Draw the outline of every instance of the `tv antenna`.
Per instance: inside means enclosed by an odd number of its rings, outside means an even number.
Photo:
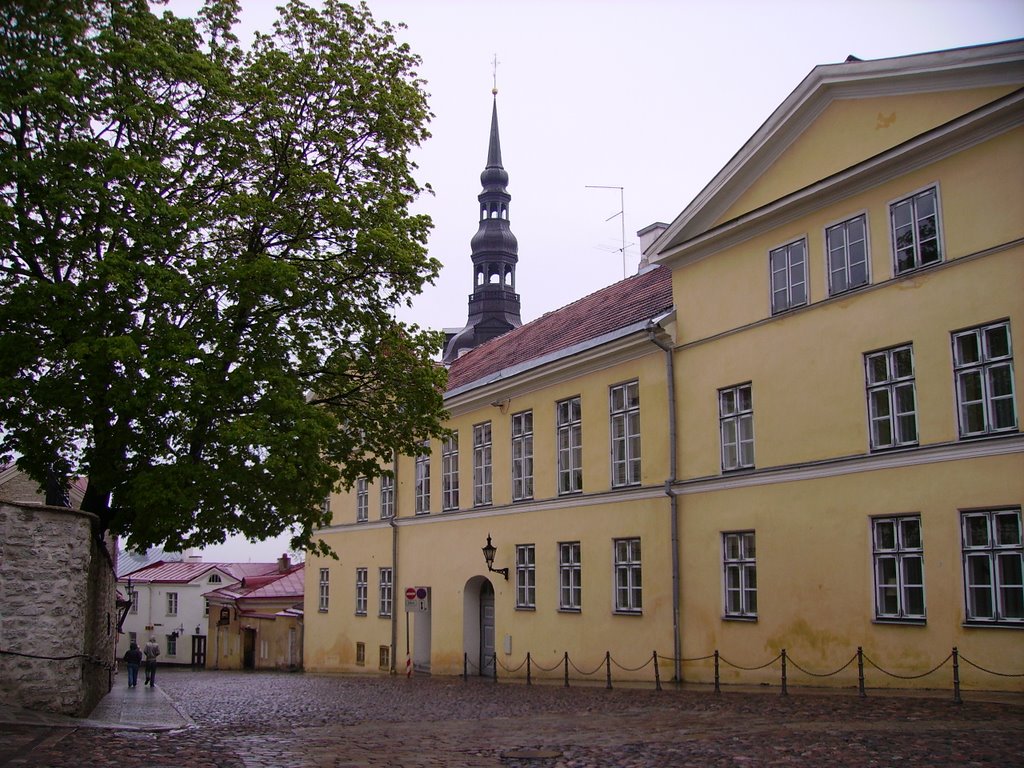
[[[621,248],[619,249],[622,255],[623,267],[623,279],[626,279],[626,252],[625,229],[624,204],[624,187],[611,185],[585,185],[586,188],[597,189],[617,189],[620,193],[620,211],[607,218],[605,221],[610,221],[619,216],[621,220]]]

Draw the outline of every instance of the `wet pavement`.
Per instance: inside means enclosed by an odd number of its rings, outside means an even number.
[[[421,677],[412,679],[277,673],[197,672],[164,668],[155,690],[115,688],[86,721],[29,713],[0,705],[0,768],[78,767],[295,768],[405,767],[498,768],[604,768],[612,766],[830,766],[1024,766],[1024,693],[991,695],[965,690],[963,704],[956,705],[950,692],[908,693],[870,691],[863,700],[852,691],[791,690],[784,698],[777,690],[679,689],[572,687]]]

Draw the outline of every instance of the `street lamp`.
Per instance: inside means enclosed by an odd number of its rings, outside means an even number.
[[[494,569],[493,563],[496,552],[496,548],[492,543],[490,534],[487,535],[487,543],[482,549],[484,557],[488,567],[489,572],[499,573],[504,576],[505,580],[509,580],[509,568],[504,568]]]

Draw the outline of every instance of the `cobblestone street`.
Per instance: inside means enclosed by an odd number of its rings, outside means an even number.
[[[902,696],[871,691],[865,700],[848,691],[833,693],[794,691],[782,698],[776,690],[714,694],[709,690],[665,690],[527,685],[444,678],[365,678],[315,675],[177,671],[164,668],[158,684],[196,726],[164,733],[16,725],[0,729],[0,768],[182,766],[189,768],[346,768],[350,766],[439,766],[485,768],[560,768],[630,766],[1024,766],[1024,696],[1005,695],[995,702],[967,691],[960,707],[945,693]]]

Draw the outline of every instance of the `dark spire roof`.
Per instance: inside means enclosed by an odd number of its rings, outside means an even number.
[[[481,174],[481,184],[485,191],[492,191],[505,192],[508,181],[508,174],[504,169],[502,164],[495,93],[492,108],[492,114],[487,159],[485,169]]]

